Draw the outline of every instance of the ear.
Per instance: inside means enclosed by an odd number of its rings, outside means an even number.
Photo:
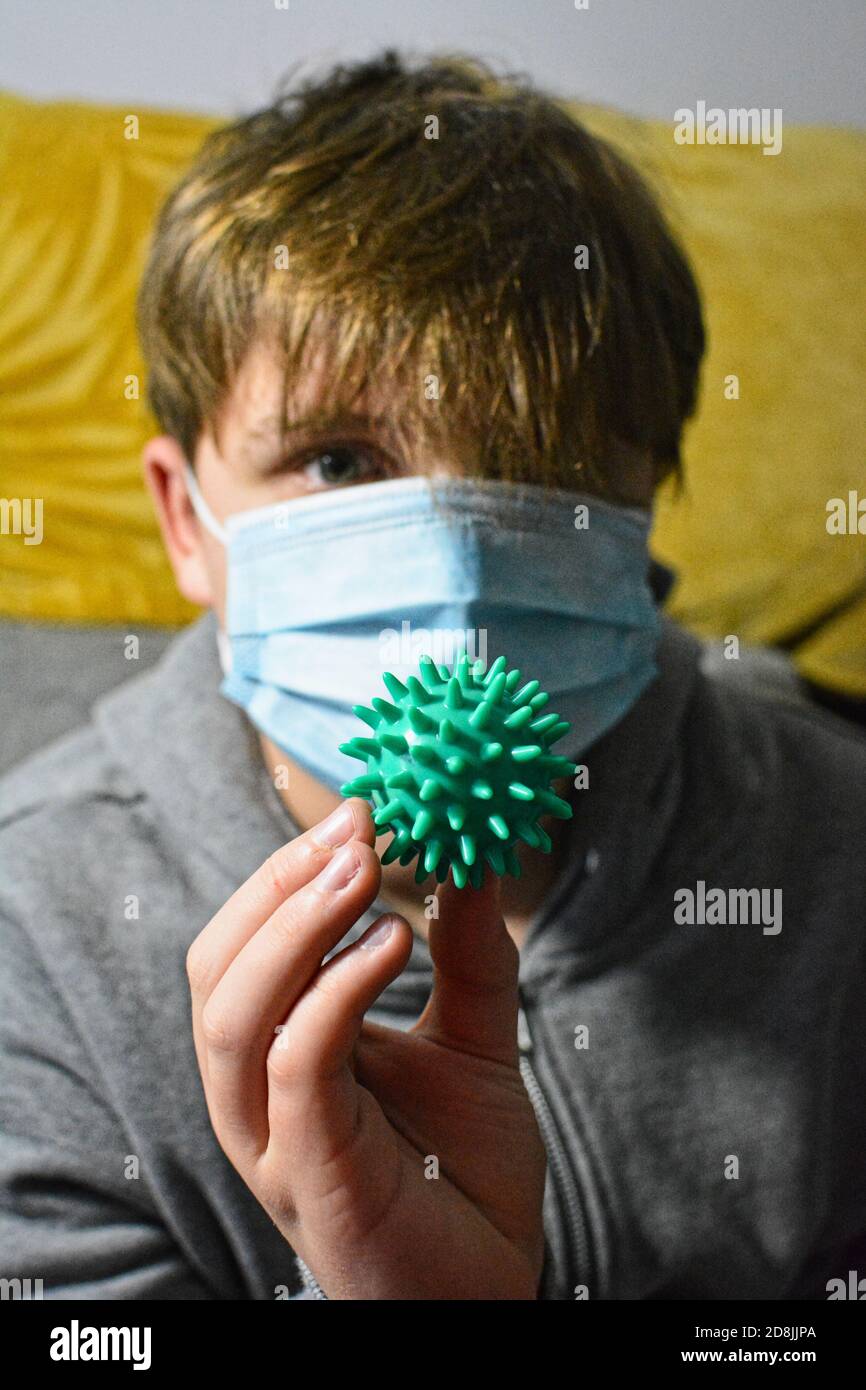
[[[145,446],[142,457],[145,478],[154,503],[165,546],[181,593],[194,604],[206,607],[218,606],[219,593],[222,587],[217,578],[224,568],[225,560],[222,548],[200,525],[189,498],[184,475],[186,460],[180,445],[173,437],[165,435],[151,439]]]

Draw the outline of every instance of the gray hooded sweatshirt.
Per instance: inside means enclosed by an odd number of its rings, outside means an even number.
[[[545,1211],[547,1258],[542,1297],[563,1299],[820,1298],[866,1246],[866,1032],[863,1001],[866,911],[866,742],[842,723],[772,692],[707,674],[698,641],[666,620],[655,679],[628,715],[585,756],[590,786],[575,793],[562,871],[531,925],[520,963],[522,1070],[550,1156]],[[0,1278],[42,1280],[45,1298],[268,1299],[309,1296],[292,1251],[224,1156],[209,1123],[192,1041],[185,955],[192,941],[236,887],[298,829],[281,806],[245,716],[220,695],[214,620],[210,616],[179,636],[158,667],[102,699],[89,726],[18,766],[0,786]],[[421,1013],[432,983],[429,953],[419,938],[404,974],[381,996],[371,1018],[404,1029]],[[349,936],[358,935],[386,906],[377,901]]]

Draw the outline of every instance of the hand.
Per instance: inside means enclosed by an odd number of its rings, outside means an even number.
[[[429,941],[435,981],[426,1010],[408,1034],[364,1022],[364,1014],[409,960],[413,933],[404,918],[386,913],[358,941],[321,964],[379,893],[381,870],[369,806],[357,797],[341,806],[347,817],[343,848],[325,820],[275,853],[231,898],[196,939],[188,953],[195,1045],[212,1124],[223,1150],[292,1247],[312,1269],[329,1299],[535,1299],[544,1255],[541,1207],[547,1157],[520,1074],[516,1039],[518,955],[499,910],[498,879],[489,874],[482,890],[456,890],[450,880],[438,888],[440,918],[430,922]],[[353,876],[340,887],[334,880],[346,866]]]

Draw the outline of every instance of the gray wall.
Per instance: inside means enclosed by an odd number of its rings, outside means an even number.
[[[861,0],[589,0],[588,11],[575,10],[575,0],[288,0],[288,10],[276,10],[275,0],[0,0],[0,86],[33,96],[78,98],[130,105],[168,106],[232,114],[262,104],[280,73],[297,61],[355,59],[389,44],[419,50],[461,48],[523,70],[555,93],[611,104],[641,114],[670,118],[677,107],[695,105],[782,107],[785,121],[865,125],[862,72],[866,61],[866,4]]]

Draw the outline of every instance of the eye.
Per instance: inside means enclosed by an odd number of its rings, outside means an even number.
[[[348,444],[333,446],[323,449],[308,457],[301,470],[309,483],[315,487],[327,487],[346,486],[370,480],[387,472],[383,462],[371,448]]]

